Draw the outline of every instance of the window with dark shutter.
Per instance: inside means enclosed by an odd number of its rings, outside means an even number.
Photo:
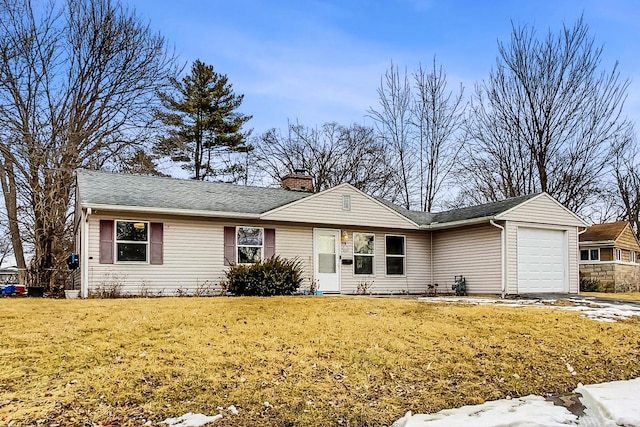
[[[104,264],[113,264],[114,260],[114,241],[113,243],[114,235],[114,220],[100,220],[100,234],[99,257],[99,263]]]
[[[236,248],[235,244],[236,236],[236,227],[224,227],[224,265],[228,266],[236,263]]]
[[[150,264],[157,265],[163,264],[163,223],[150,223]]]
[[[264,231],[264,258],[266,259],[274,257],[276,253],[275,250],[276,244],[275,229],[271,229],[265,228]]]

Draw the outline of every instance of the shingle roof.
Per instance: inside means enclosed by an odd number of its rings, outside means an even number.
[[[588,227],[586,231],[579,236],[579,241],[584,242],[614,241],[618,238],[628,224],[626,221],[619,221],[608,223],[598,224]]]
[[[456,209],[435,213],[431,224],[436,223],[444,223],[460,221],[478,218],[489,217],[497,215],[523,203],[524,202],[536,196],[541,193],[535,193],[529,195],[514,197],[499,201],[487,203],[479,205]]]
[[[273,188],[254,187],[179,179],[78,170],[77,174],[79,202],[85,205],[99,205],[128,206],[146,208],[184,209],[184,210],[259,214],[311,195],[310,193]]]
[[[311,193],[274,188],[254,187],[180,179],[121,174],[95,171],[77,170],[77,176],[79,201],[81,205],[90,206],[101,205],[174,210],[233,213],[242,214],[260,214],[312,195]],[[528,200],[537,194],[533,194],[475,206],[435,213],[408,210],[383,199],[376,199],[381,203],[419,225],[440,224],[494,216],[504,212]]]

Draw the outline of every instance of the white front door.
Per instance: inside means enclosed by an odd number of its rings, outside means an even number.
[[[318,290],[325,292],[340,292],[340,230],[334,229],[314,229],[314,272]]]

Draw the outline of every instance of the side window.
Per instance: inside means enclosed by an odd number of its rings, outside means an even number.
[[[385,238],[386,271],[386,275],[399,275],[403,276],[405,273],[405,236],[387,235]]]
[[[368,233],[353,233],[354,257],[354,275],[370,275],[374,274],[375,242],[375,235]]]
[[[580,260],[583,261],[588,261],[589,259],[589,250],[581,250],[580,253]]]
[[[116,221],[116,261],[121,262],[148,262],[149,234],[149,223],[140,221]]]
[[[622,259],[622,253],[621,249],[615,249],[616,256],[616,260],[619,261],[623,260]]]
[[[264,229],[256,227],[237,227],[236,232],[237,260],[237,264],[247,264],[259,262],[263,259],[264,247]]]
[[[599,249],[591,249],[590,252],[590,260],[594,261],[598,261],[600,258],[599,253]]]

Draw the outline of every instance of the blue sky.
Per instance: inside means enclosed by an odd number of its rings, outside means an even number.
[[[533,25],[541,36],[551,29],[554,33],[561,29],[563,22],[571,27],[582,13],[597,43],[604,46],[603,66],[610,69],[617,60],[621,76],[632,80],[625,113],[636,123],[640,122],[640,2],[634,0],[584,1],[562,0],[513,1],[431,0],[333,0],[321,1],[259,0],[207,1],[183,0],[129,0],[129,4],[174,46],[182,62],[189,64],[196,58],[214,66],[217,72],[227,74],[236,92],[246,95],[242,111],[255,117],[248,124],[258,134],[272,127],[285,128],[288,119],[312,126],[332,121],[347,125],[352,123],[371,124],[365,113],[369,107],[377,107],[377,90],[382,75],[392,62],[411,71],[421,63],[429,65],[434,56],[447,72],[449,87],[455,89],[462,83],[467,94],[471,94],[475,82],[486,78],[497,57],[497,39],[508,43],[513,23]]]

